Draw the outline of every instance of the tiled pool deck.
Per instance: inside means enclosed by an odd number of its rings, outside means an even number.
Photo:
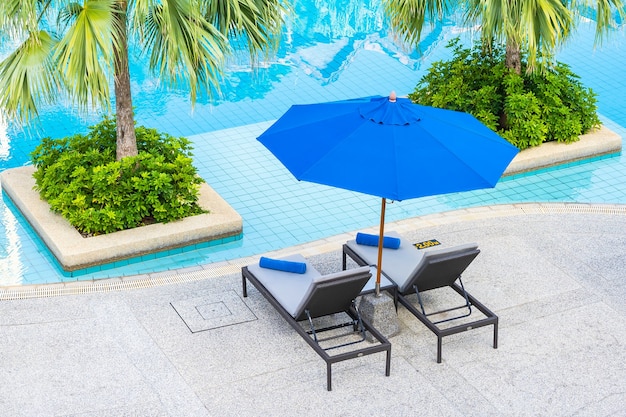
[[[0,398],[3,416],[288,416],[361,416],[365,415],[432,416],[623,416],[626,412],[626,289],[624,284],[626,208],[622,205],[532,204],[476,208],[400,221],[389,226],[415,242],[433,238],[450,245],[477,240],[482,252],[464,274],[464,283],[470,292],[500,316],[499,349],[492,349],[490,329],[475,330],[443,339],[443,363],[436,364],[436,338],[401,306],[398,311],[400,334],[392,338],[391,376],[384,377],[384,356],[372,355],[333,366],[333,392],[326,391],[325,364],[256,290],[251,288],[248,299],[241,296],[240,264],[257,260],[246,259],[174,276],[154,276],[152,284],[144,280],[104,280],[100,282],[42,286],[20,299],[0,301],[0,380],[6,388]],[[323,274],[341,269],[340,245],[352,236],[344,235],[291,249],[303,253]]]

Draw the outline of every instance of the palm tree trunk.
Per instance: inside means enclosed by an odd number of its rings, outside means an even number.
[[[521,75],[521,50],[519,44],[515,41],[508,37],[506,41],[505,54],[505,64],[506,68],[515,72],[516,74]],[[500,115],[499,120],[499,128],[504,129],[508,129],[508,118],[506,112],[503,111]]]
[[[516,74],[521,75],[521,52],[519,44],[511,39],[507,39],[506,43],[505,58],[505,66],[508,68],[513,70]]]
[[[115,66],[114,69],[114,84],[116,104],[117,137],[116,146],[116,159],[120,160],[125,157],[138,155],[135,131],[134,118],[132,103],[129,66],[128,49],[128,43],[126,19],[127,1],[122,0],[117,3],[120,12],[116,16],[119,33],[119,37],[118,42],[114,43]]]

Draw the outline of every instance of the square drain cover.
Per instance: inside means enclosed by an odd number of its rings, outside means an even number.
[[[223,292],[208,294],[198,297],[178,301],[170,303],[174,309],[184,322],[192,333],[209,330],[213,329],[256,320],[257,318],[254,314],[234,291]]]

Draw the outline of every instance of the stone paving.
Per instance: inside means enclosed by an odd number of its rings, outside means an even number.
[[[391,376],[384,377],[384,354],[372,355],[333,366],[333,392],[326,391],[325,364],[251,285],[248,298],[242,298],[239,266],[257,260],[252,258],[170,276],[163,274],[124,280],[45,286],[0,292],[0,415],[5,416],[344,416],[380,415],[415,416],[626,416],[626,234],[626,206],[538,204],[469,209],[402,221],[386,226],[417,242],[434,238],[447,245],[477,241],[482,252],[464,273],[465,288],[500,316],[499,349],[492,349],[491,327],[443,338],[443,363],[436,364],[436,337],[401,306],[398,310],[400,333],[392,338]],[[341,269],[341,246],[354,232],[290,249],[304,254],[323,274]]]

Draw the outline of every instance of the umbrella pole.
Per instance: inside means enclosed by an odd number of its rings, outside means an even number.
[[[386,209],[386,199],[382,197],[382,202],[380,222],[379,232],[378,251],[378,260],[377,265],[375,293],[377,297],[380,296],[380,286],[382,266],[383,241],[384,235],[385,207]]]

